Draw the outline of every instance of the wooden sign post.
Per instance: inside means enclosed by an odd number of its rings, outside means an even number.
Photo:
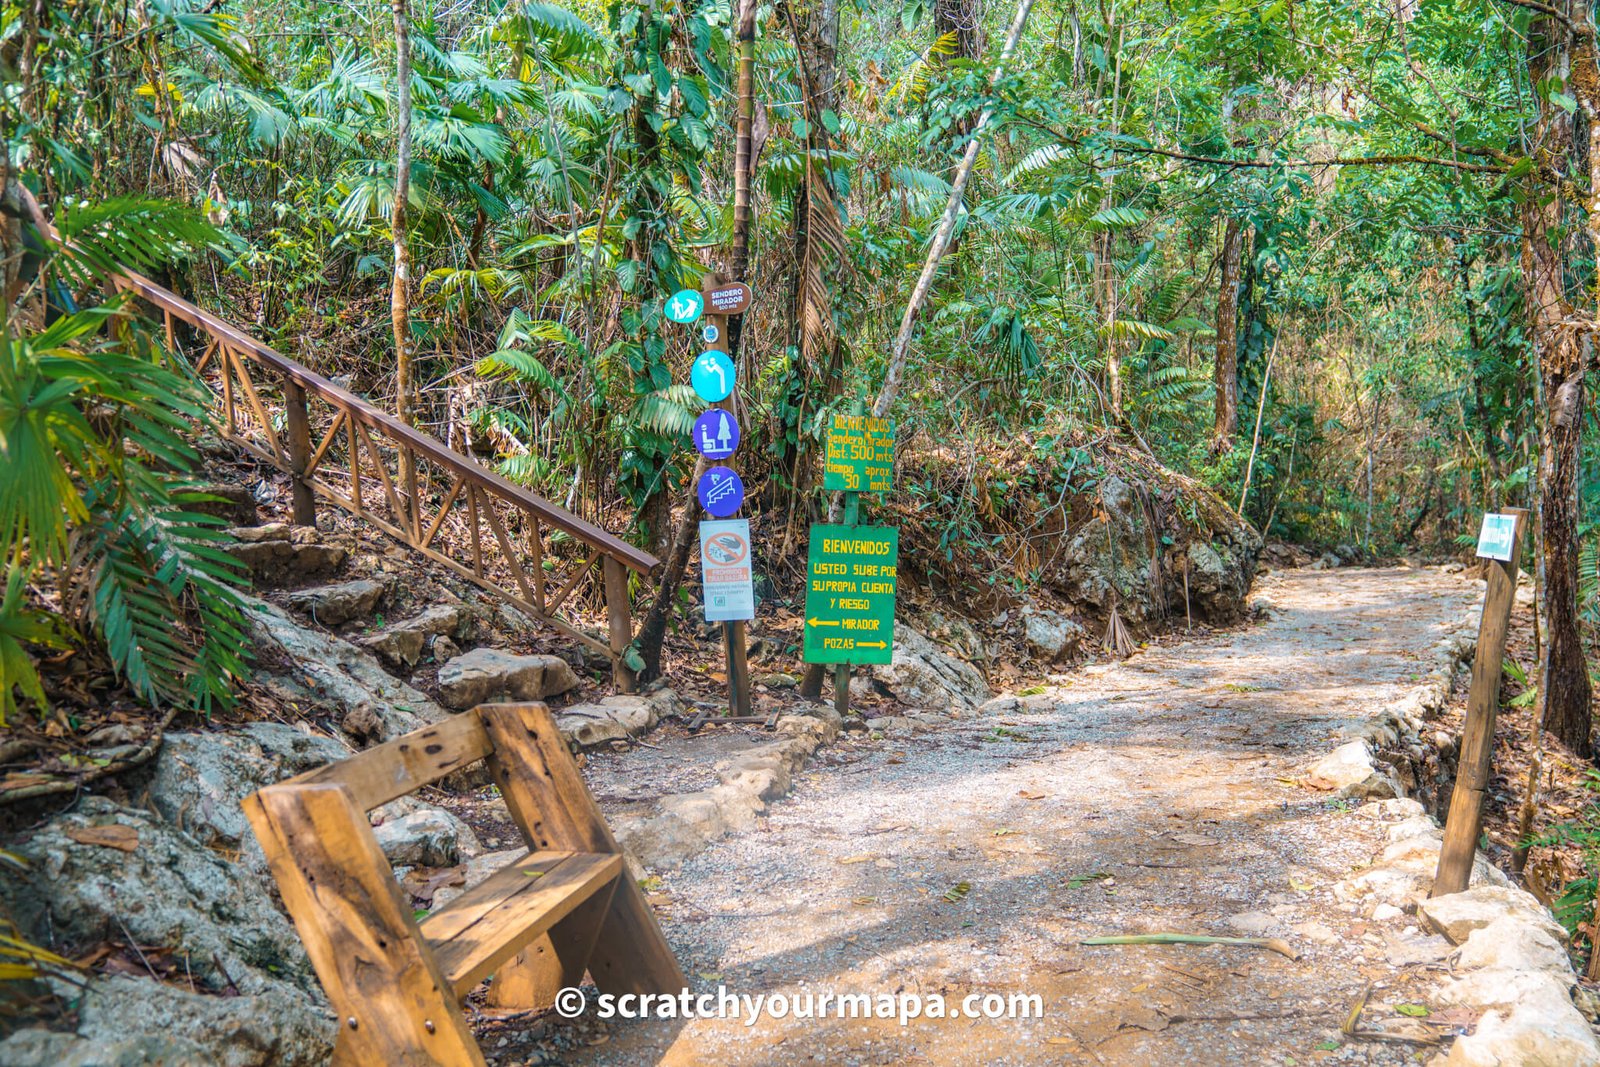
[[[1525,509],[1507,509],[1506,513],[1485,515],[1477,555],[1489,560],[1486,593],[1474,659],[1463,740],[1436,876],[1430,895],[1436,897],[1467,890],[1481,828],[1483,798],[1490,778],[1504,652],[1515,595],[1520,550],[1527,517]]]

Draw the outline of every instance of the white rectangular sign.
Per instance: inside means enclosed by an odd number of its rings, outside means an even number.
[[[700,547],[704,592],[704,608],[706,621],[736,621],[754,619],[754,600],[749,525],[745,518],[700,522]]]
[[[1485,513],[1483,520],[1476,552],[1477,557],[1505,562],[1509,562],[1512,558],[1516,519],[1515,515],[1494,513]]]

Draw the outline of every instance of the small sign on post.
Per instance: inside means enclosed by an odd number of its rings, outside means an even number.
[[[1516,508],[1505,514],[1485,515],[1477,555],[1494,561],[1488,566],[1487,585],[1474,661],[1456,782],[1452,792],[1436,876],[1429,896],[1436,897],[1467,890],[1481,827],[1483,801],[1492,771],[1493,740],[1503,668],[1502,664],[1517,582],[1518,558],[1527,512]]]
[[[814,525],[811,529],[808,559],[808,578],[803,645],[803,661],[820,664],[887,664],[892,661],[894,612],[898,557],[898,530],[892,527]]]
[[[882,492],[892,489],[895,443],[895,423],[893,419],[861,415],[835,414],[825,441],[824,489],[829,490],[843,490],[851,492]]]
[[[704,595],[705,619],[712,622],[727,622],[753,619],[755,606],[751,562],[749,522],[742,519],[700,522],[700,545]]]
[[[1483,518],[1476,553],[1478,557],[1504,562],[1511,561],[1515,550],[1517,514],[1486,513]]]

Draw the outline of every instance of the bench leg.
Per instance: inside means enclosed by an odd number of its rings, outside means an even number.
[[[507,966],[497,970],[489,987],[486,1003],[493,1007],[508,1010],[536,1010],[550,1007],[560,989],[581,985],[589,964],[594,943],[611,902],[616,882],[597,892],[544,935],[532,943]]]
[[[262,846],[285,903],[341,1027],[334,1062],[365,1067],[484,1067],[485,1061],[396,884],[365,817],[342,787],[330,785],[280,785],[265,788],[244,801],[245,811]]]
[[[493,748],[489,761],[490,772],[531,850],[558,849],[617,854],[621,851],[545,705],[529,703],[481,706],[478,711]],[[598,933],[588,968],[600,991],[608,993],[678,993],[688,983],[641,890],[624,869]]]

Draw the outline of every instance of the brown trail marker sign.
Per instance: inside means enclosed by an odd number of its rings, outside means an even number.
[[[1515,594],[1519,554],[1528,512],[1509,508],[1504,514],[1485,514],[1476,555],[1489,560],[1486,593],[1474,661],[1457,778],[1452,793],[1438,867],[1430,896],[1436,897],[1467,890],[1481,827],[1482,803],[1491,775],[1494,733],[1507,635]]]

